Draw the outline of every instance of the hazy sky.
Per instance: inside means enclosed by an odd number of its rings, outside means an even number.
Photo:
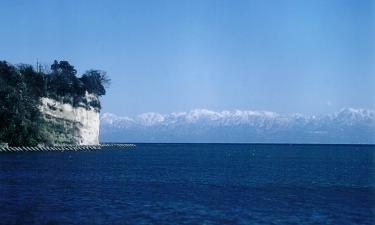
[[[90,68],[105,70],[112,79],[112,85],[103,101],[103,112],[110,112],[120,115],[132,115],[150,111],[164,113],[201,108],[216,110],[267,110],[283,113],[297,112],[311,114],[332,112],[344,107],[375,108],[375,2],[363,0],[336,0],[272,1],[268,0],[218,1],[193,0],[183,1],[119,1],[62,1],[32,1],[2,0],[0,8],[1,33],[0,38],[0,58],[13,63],[26,63],[35,64],[37,60],[47,64],[56,59],[70,61],[81,73]]]

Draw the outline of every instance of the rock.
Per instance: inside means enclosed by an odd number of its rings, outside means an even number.
[[[47,122],[46,133],[48,134],[49,144],[56,145],[99,145],[99,110],[90,106],[86,107],[82,106],[74,107],[70,104],[64,103],[48,98],[42,98],[40,108],[43,117]],[[86,99],[88,102],[97,100],[97,97],[86,93]]]

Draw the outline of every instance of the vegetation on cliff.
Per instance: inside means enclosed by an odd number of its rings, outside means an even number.
[[[87,102],[85,97],[86,92],[98,96],[106,95],[105,87],[110,82],[105,72],[98,70],[89,70],[80,77],[77,77],[77,72],[74,67],[66,61],[55,61],[48,70],[42,70],[40,66],[35,69],[33,66],[24,64],[16,65],[12,65],[5,61],[0,61],[0,143],[5,142],[12,146],[34,146],[40,143],[44,143],[48,142],[45,130],[46,125],[38,108],[42,97],[48,97],[64,103],[68,103],[74,106],[80,106],[93,107],[99,111],[101,107],[99,100],[95,101]]]

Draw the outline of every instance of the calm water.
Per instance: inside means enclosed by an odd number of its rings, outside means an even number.
[[[219,144],[140,144],[133,150],[108,149],[104,151],[86,152],[74,152],[12,153],[0,154],[0,224],[340,224],[375,224],[375,146],[315,145],[241,145]]]

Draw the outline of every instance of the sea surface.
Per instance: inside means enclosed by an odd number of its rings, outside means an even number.
[[[269,224],[375,224],[375,146],[365,145],[275,145],[253,144],[139,144],[133,149],[123,149],[109,148],[99,151],[83,152],[46,152],[8,153],[0,154],[0,224],[91,224]]]

